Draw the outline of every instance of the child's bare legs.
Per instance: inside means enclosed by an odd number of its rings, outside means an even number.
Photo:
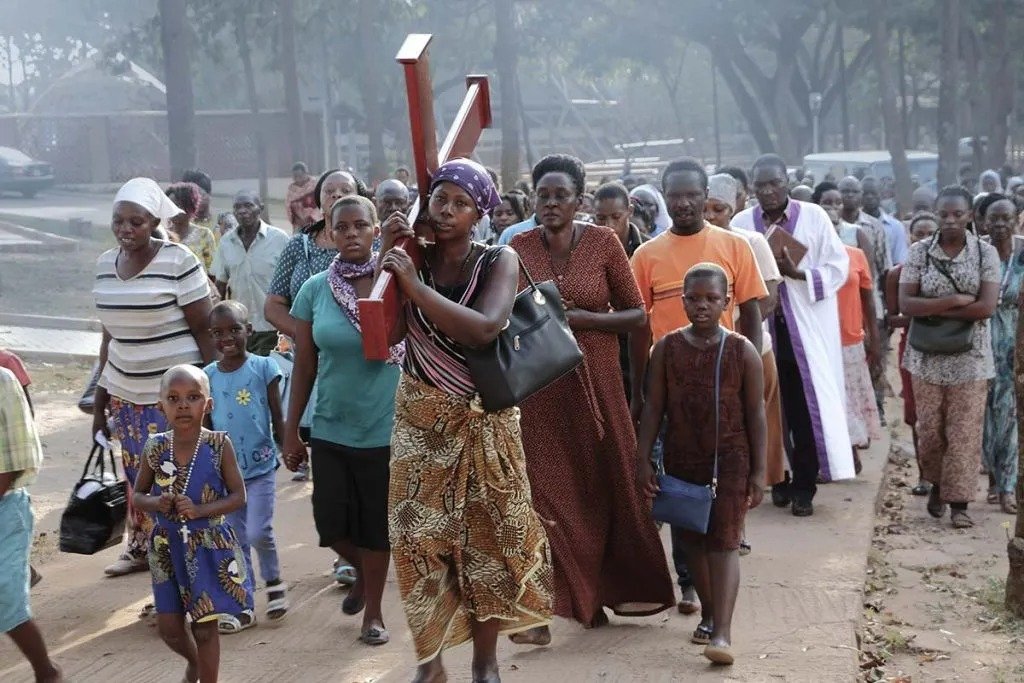
[[[363,549],[359,552],[360,558],[357,583],[363,587],[365,598],[365,610],[362,627],[363,632],[372,627],[384,628],[381,603],[385,585],[390,556],[390,551],[375,551]]]
[[[7,633],[32,666],[37,683],[55,683],[63,680],[60,670],[51,660],[41,633],[33,619],[29,619]]]
[[[194,683],[200,679],[199,658],[196,642],[190,632],[186,627],[184,614],[167,613],[161,614],[157,613],[157,620],[158,631],[165,644],[173,651],[187,660],[187,666],[185,677],[190,683]],[[214,624],[216,628],[216,620]]]
[[[727,647],[731,645],[731,623],[739,589],[740,571],[739,553],[735,550],[721,552],[712,551],[706,552],[706,565],[710,573],[711,600],[713,605],[714,620],[711,644],[715,646],[723,646]]]
[[[473,646],[472,679],[474,683],[495,682],[500,680],[496,652],[497,638],[501,625],[501,621],[497,619],[490,619],[486,621],[472,621]]]
[[[220,650],[217,619],[192,624],[192,632],[198,653],[198,670],[200,683],[216,683],[218,679]]]
[[[702,544],[688,543],[686,547],[687,564],[690,572],[691,580],[699,598],[701,607],[701,618],[700,625],[705,630],[713,630],[715,623],[715,612],[716,606],[713,600],[708,555]]]

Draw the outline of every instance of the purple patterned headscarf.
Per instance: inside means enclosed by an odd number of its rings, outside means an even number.
[[[429,188],[431,193],[442,182],[452,182],[467,192],[473,200],[479,213],[484,216],[501,203],[501,199],[487,170],[480,164],[469,159],[459,158],[445,163],[438,168],[433,177]]]

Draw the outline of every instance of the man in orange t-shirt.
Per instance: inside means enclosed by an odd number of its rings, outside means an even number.
[[[721,318],[722,327],[734,330],[734,309],[739,308],[739,331],[759,349],[761,344],[762,322],[758,300],[768,297],[768,293],[748,241],[740,235],[713,226],[704,220],[704,204],[707,192],[707,175],[700,163],[689,158],[670,163],[663,173],[662,182],[669,213],[673,222],[672,228],[638,247],[631,260],[631,266],[641,292],[649,318],[649,326],[631,335],[631,360],[633,369],[633,415],[638,419],[642,406],[643,380],[651,346],[670,332],[689,324],[682,302],[682,285],[685,272],[700,262],[713,262],[725,269],[729,279],[729,302]]]

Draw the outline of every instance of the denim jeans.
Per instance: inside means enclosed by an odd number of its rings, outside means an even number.
[[[240,509],[228,515],[228,521],[235,531],[244,552],[248,573],[255,578],[251,556],[251,549],[255,549],[259,561],[261,578],[265,582],[278,580],[280,576],[279,560],[272,525],[275,502],[275,470],[245,481],[247,504]]]

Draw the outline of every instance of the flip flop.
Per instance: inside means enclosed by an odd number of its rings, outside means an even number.
[[[742,540],[739,545],[738,552],[739,556],[744,556],[749,555],[752,551],[752,546],[746,540]]]
[[[987,494],[986,501],[989,504],[995,504],[999,502],[999,494],[997,489],[990,488]]]
[[[256,625],[256,620],[252,610],[245,610],[240,615],[248,617],[248,621],[244,623],[235,615],[231,615],[223,614],[218,616],[218,632],[223,635],[231,635],[236,634],[253,627]]]
[[[389,643],[390,638],[388,630],[385,628],[370,627],[362,632],[359,639],[364,644],[372,646],[377,646]]]
[[[709,644],[705,647],[703,655],[712,662],[719,665],[732,665],[734,662],[734,656],[729,646],[718,646]]]
[[[355,584],[357,580],[357,574],[355,568],[351,565],[339,563],[340,564],[335,564],[333,572],[335,581],[342,586],[351,586]]]
[[[702,625],[698,625],[691,635],[691,642],[700,645],[706,645],[710,643],[712,632],[712,628]]]

